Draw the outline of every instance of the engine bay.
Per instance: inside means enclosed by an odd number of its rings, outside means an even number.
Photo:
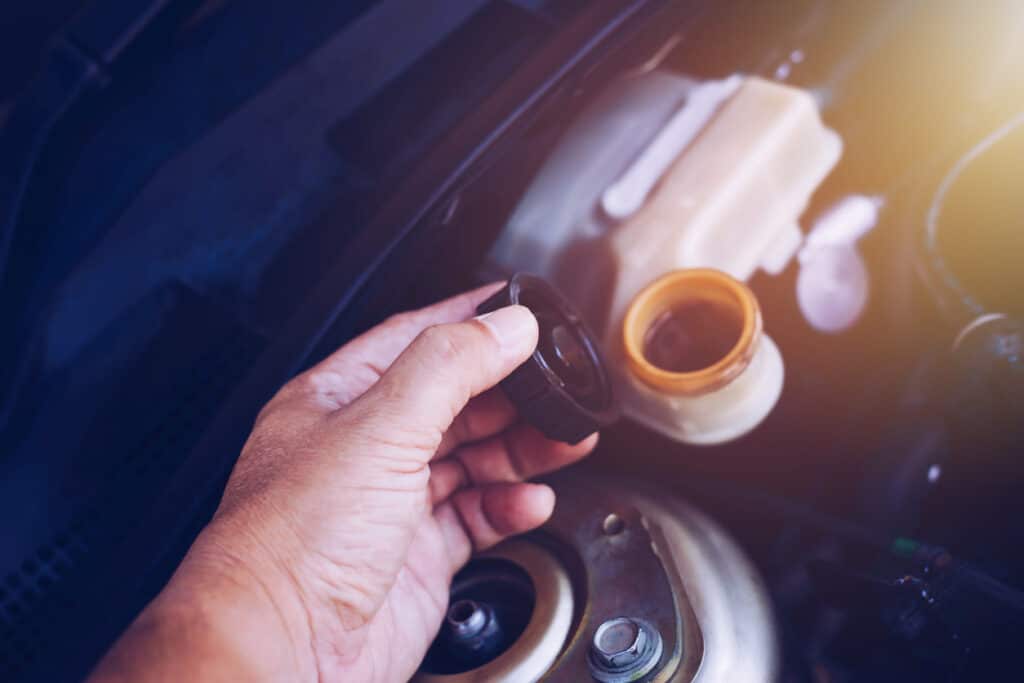
[[[344,162],[327,170],[311,160],[285,200],[260,208],[258,177],[232,176],[243,191],[214,235],[159,237],[196,219],[207,204],[180,191],[190,168],[221,168],[251,143],[256,124],[229,120],[245,144],[209,133],[197,145],[222,151],[175,155],[176,177],[154,174],[123,212],[101,204],[86,216],[136,240],[91,243],[55,281],[59,296],[28,298],[41,323],[24,313],[18,339],[34,349],[25,391],[4,404],[9,539],[0,601],[11,680],[40,680],[40,656],[111,601],[111,624],[82,639],[77,665],[88,662],[168,574],[213,505],[254,412],[284,379],[386,316],[516,272],[534,273],[557,286],[595,336],[623,412],[588,461],[551,479],[560,501],[548,526],[471,561],[454,582],[448,618],[416,681],[948,681],[1007,679],[1024,626],[1021,445],[1024,429],[1024,200],[1017,187],[1024,176],[1024,9],[1011,2],[787,2],[726,2],[482,3],[461,39],[510,19],[547,22],[543,37],[517,47],[485,95],[462,98],[459,118],[400,111],[402,99],[455,99],[453,58],[435,45],[415,79],[386,87],[318,129]],[[140,393],[107,380],[120,372],[141,374],[168,407],[135,430],[98,408],[56,435],[46,419],[103,387],[110,404],[135,401]],[[128,269],[144,295],[118,308],[99,283],[106,269]],[[433,138],[396,144],[368,136],[375,126],[411,126],[419,115]],[[169,352],[186,353],[179,377],[166,376]],[[194,340],[203,326],[217,333],[217,347]],[[150,341],[178,325],[171,349]],[[238,268],[207,268],[221,254]],[[132,587],[110,598],[126,576]]]

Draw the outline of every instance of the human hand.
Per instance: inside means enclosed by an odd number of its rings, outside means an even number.
[[[168,586],[137,620],[93,674],[97,680],[207,678],[372,681],[402,681],[413,674],[445,616],[450,579],[474,552],[545,523],[554,508],[554,494],[548,487],[523,481],[574,462],[594,448],[596,435],[575,446],[550,441],[517,419],[516,411],[495,385],[531,355],[537,343],[537,322],[527,309],[515,305],[469,321],[477,305],[498,289],[495,284],[415,312],[398,315],[353,341],[282,388],[260,414],[232,474],[215,518],[201,533]]]

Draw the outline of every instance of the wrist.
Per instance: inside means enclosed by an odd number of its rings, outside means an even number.
[[[144,680],[316,680],[317,672],[308,626],[304,626],[300,608],[293,604],[269,568],[240,559],[248,555],[229,551],[218,539],[219,531],[211,527],[202,533],[169,583],[160,594],[140,615],[97,669],[94,678],[101,681]]]
[[[192,617],[200,619],[214,637],[258,666],[258,670],[279,672],[282,678],[298,680],[315,680],[317,676],[309,618],[292,579],[279,561],[265,551],[266,539],[222,518],[212,522],[202,533],[160,598],[170,603],[180,600]],[[283,537],[271,547],[287,547]]]

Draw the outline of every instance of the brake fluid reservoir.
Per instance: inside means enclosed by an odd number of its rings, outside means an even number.
[[[811,196],[841,156],[841,138],[823,124],[814,98],[807,91],[753,77],[734,76],[720,81],[700,82],[660,70],[624,78],[593,104],[568,131],[528,189],[490,255],[491,270],[506,274],[517,271],[533,272],[553,282],[581,312],[612,358],[612,370],[625,388],[622,398],[625,412],[664,433],[692,443],[716,443],[751,429],[764,415],[753,417],[776,402],[783,368],[777,348],[760,331],[760,315],[742,377],[714,390],[675,392],[671,405],[651,397],[656,388],[642,379],[621,348],[626,310],[639,292],[660,277],[680,269],[714,269],[743,282],[759,269],[777,275],[800,249],[803,238],[798,221]],[[719,413],[743,415],[742,429],[719,429],[706,412],[720,403]],[[763,372],[779,378],[753,382]],[[742,400],[724,413],[725,403]]]
[[[759,306],[752,292],[743,283],[722,272],[709,269],[680,270],[659,278],[640,293],[629,307],[623,323],[620,343],[615,347],[623,369],[621,395],[625,412],[636,420],[678,440],[698,444],[720,443],[740,436],[759,424],[775,405],[781,392],[784,376],[781,355],[772,340],[764,334]]]
[[[746,281],[759,267],[774,275],[781,271],[799,248],[803,237],[797,221],[809,198],[840,157],[841,143],[837,135],[822,125],[814,100],[804,91],[748,77],[666,171],[645,203],[605,236],[616,291],[610,302],[609,324],[616,325],[630,300],[655,277],[679,268],[714,268]],[[652,147],[623,175],[626,180],[648,161]]]

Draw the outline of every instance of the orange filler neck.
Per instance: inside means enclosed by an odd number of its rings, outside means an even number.
[[[636,377],[649,387],[663,393],[678,395],[698,395],[711,392],[728,384],[744,371],[751,361],[762,333],[762,319],[757,299],[745,284],[721,271],[710,269],[685,269],[671,272],[651,283],[636,296],[628,308],[623,323],[623,341],[627,366]]]

